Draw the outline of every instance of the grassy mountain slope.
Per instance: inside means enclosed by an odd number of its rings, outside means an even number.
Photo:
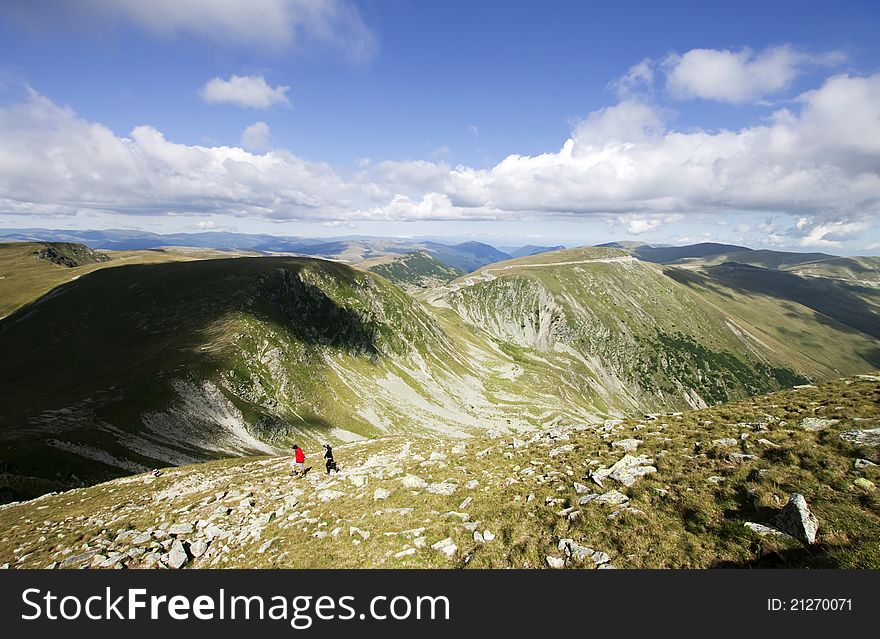
[[[728,262],[720,265],[699,267],[665,266],[664,270],[669,277],[684,285],[734,318],[739,325],[761,341],[771,344],[778,353],[787,352],[792,366],[811,375],[822,377],[853,373],[880,366],[880,349],[876,340],[880,333],[880,290],[846,281],[822,277],[803,277],[787,270],[775,270]]]
[[[446,283],[462,275],[463,271],[447,266],[423,251],[417,251],[397,256],[391,256],[365,261],[357,266],[380,275],[411,292],[435,287]]]
[[[880,377],[867,375],[768,395],[698,411],[543,431],[526,438],[484,436],[470,439],[391,437],[337,446],[335,453],[343,472],[325,477],[315,448],[306,449],[308,463],[315,466],[303,480],[288,477],[290,457],[238,458],[168,469],[159,477],[137,475],[0,508],[0,563],[12,568],[163,567],[184,562],[187,567],[444,567],[545,568],[550,564],[573,567],[794,567],[880,568],[880,465]],[[774,530],[776,515],[792,493],[802,493],[819,523],[816,543],[809,546]],[[634,477],[602,474],[626,457],[637,458],[644,474]]]
[[[72,483],[93,481],[154,466],[276,449],[298,443],[348,440],[394,432],[442,431],[461,434],[476,430],[527,426],[517,412],[530,395],[489,396],[482,381],[488,372],[508,364],[506,358],[447,319],[443,323],[456,331],[455,340],[412,298],[383,278],[337,263],[303,258],[245,258],[117,267],[96,271],[63,286],[0,322],[0,348],[7,356],[0,364],[0,395],[18,398],[0,414],[3,457],[15,475]]]
[[[212,250],[173,249],[140,251],[113,251],[97,253],[82,244],[35,242],[9,242],[0,244],[0,319],[26,304],[34,301],[59,285],[76,279],[97,269],[139,263],[156,263],[217,257],[221,252]],[[107,257],[102,259],[94,255]]]
[[[459,437],[580,425],[642,412],[706,406],[840,373],[862,372],[876,366],[876,303],[847,284],[831,280],[830,302],[809,302],[810,293],[784,283],[758,292],[755,283],[725,280],[731,267],[660,266],[639,261],[624,250],[595,248],[556,251],[488,265],[435,289],[420,292],[421,303],[383,277],[334,262],[305,258],[267,257],[128,265],[95,271],[63,284],[0,322],[0,396],[17,398],[0,413],[0,457],[7,467],[8,500],[157,467],[286,449],[293,443],[340,442],[398,434],[438,434]],[[768,270],[813,288],[827,280]],[[192,259],[187,253],[158,254],[157,259]],[[91,267],[50,267],[67,273]]]
[[[527,362],[537,352],[605,408],[625,412],[638,408],[697,407],[767,391],[805,379],[783,364],[773,350],[749,337],[719,311],[657,268],[637,260],[621,249],[590,248],[560,251],[489,265],[429,295],[431,303],[452,308],[466,321],[504,343],[506,348]]]

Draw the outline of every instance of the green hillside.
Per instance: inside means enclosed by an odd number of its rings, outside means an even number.
[[[464,274],[462,270],[447,266],[423,251],[415,251],[398,256],[388,258],[374,265],[363,264],[359,266],[380,275],[409,291],[432,288],[446,283]]]
[[[296,443],[309,446],[399,435],[445,437],[496,436],[599,423],[604,419],[709,406],[815,380],[868,371],[878,366],[876,290],[837,280],[739,265],[654,265],[637,260],[625,250],[598,248],[553,251],[492,264],[413,297],[383,276],[321,259],[282,257],[197,259],[205,254],[142,252],[95,265],[67,268],[28,256],[20,246],[8,266],[23,297],[18,309],[0,322],[0,396],[16,398],[0,412],[0,459],[5,470],[6,501],[161,467],[242,455],[279,453]],[[436,263],[416,253],[385,274],[398,278],[440,272]],[[23,281],[17,260],[39,262],[41,270]]]
[[[482,436],[468,439],[392,437],[341,445],[334,450],[342,472],[328,476],[322,472],[319,448],[306,448],[308,473],[303,479],[289,477],[290,457],[246,457],[166,469],[157,477],[141,474],[0,508],[0,565],[13,568],[289,567],[480,568],[708,568],[713,567],[880,568],[880,447],[880,376],[868,375],[758,397],[703,410],[540,430],[526,436]],[[797,529],[780,523],[779,516],[794,493],[802,496],[818,527],[812,545],[796,539]]]
[[[807,381],[789,365],[789,359],[737,329],[723,313],[660,270],[616,249],[595,248],[560,251],[494,264],[451,283],[443,294],[432,297],[433,303],[451,307],[469,323],[496,338],[527,360],[536,349],[584,388],[591,388],[608,406],[620,410],[705,406]]]

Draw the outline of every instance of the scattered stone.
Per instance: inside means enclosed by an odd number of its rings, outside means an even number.
[[[712,447],[729,447],[738,445],[738,440],[731,438],[722,438],[720,439],[716,439],[712,441]]]
[[[785,534],[781,531],[776,529],[759,523],[751,522],[744,522],[745,527],[762,536],[770,535],[781,536]]]
[[[439,551],[446,555],[446,557],[450,559],[454,556],[458,549],[457,545],[453,541],[449,536],[431,545],[432,549]]]
[[[460,503],[458,507],[462,510],[468,507],[472,501],[472,497],[468,496]]]
[[[99,552],[96,550],[89,550],[69,557],[62,561],[59,566],[61,568],[67,568],[76,567],[92,559]]]
[[[875,484],[871,481],[865,478],[859,478],[854,481],[854,485],[859,488],[868,492],[871,492],[875,490]]]
[[[374,501],[383,500],[387,499],[391,493],[387,490],[383,488],[378,488],[373,492],[373,497]]]
[[[457,518],[464,522],[470,521],[470,515],[466,513],[453,511],[449,511],[443,515],[444,517]]]
[[[211,540],[215,538],[227,538],[231,533],[215,525],[209,525],[205,530],[205,534],[208,539]]]
[[[192,533],[194,529],[193,525],[188,523],[180,523],[174,524],[166,531],[170,534],[175,535],[186,535]]]
[[[577,506],[574,506],[563,509],[562,511],[557,512],[557,515],[561,517],[566,517],[566,519],[569,515],[577,510]]]
[[[778,448],[781,446],[767,439],[763,438],[757,440],[757,444],[758,443],[765,446],[773,448]]]
[[[585,505],[594,502],[601,504],[612,505],[620,505],[629,501],[629,498],[624,494],[616,490],[612,490],[602,494],[590,494],[582,496],[579,500],[579,505]]]
[[[652,464],[655,462],[651,458],[643,455],[637,456],[633,456],[626,454],[608,470],[607,476],[620,482],[629,487],[633,485],[635,481],[644,476],[649,474],[656,473],[657,469]]]
[[[811,512],[803,495],[794,493],[789,496],[789,501],[778,515],[774,521],[774,526],[779,530],[807,544],[814,544],[818,528],[818,521]]]
[[[867,374],[863,374],[855,376],[860,380],[867,381],[880,382],[880,376]]]
[[[574,562],[583,562],[589,560],[597,566],[610,562],[610,556],[605,553],[579,544],[570,539],[561,539],[558,544],[557,548],[571,558]]]
[[[466,484],[466,488],[470,490],[472,490],[476,489],[479,485],[479,481],[475,479],[471,480],[469,480]]]
[[[392,556],[399,559],[404,557],[413,555],[417,552],[415,548],[408,548],[397,553]]]
[[[880,445],[880,428],[873,429],[853,430],[840,433],[840,438],[843,440],[853,444],[862,445],[876,446]]]
[[[578,482],[574,482],[574,486],[575,492],[579,494],[590,493],[593,491],[587,486]]]
[[[866,468],[871,467],[875,467],[878,465],[870,460],[864,459],[856,459],[854,463],[855,468],[860,470]]]
[[[575,448],[575,444],[568,444],[551,449],[548,453],[550,457],[554,457],[564,453],[572,452]]]
[[[488,530],[484,530],[482,534],[483,538],[486,542],[490,542],[494,540],[496,536]]]
[[[476,543],[485,543],[485,540],[482,534],[477,530],[476,529],[473,533],[473,538]]]
[[[370,532],[366,531],[354,526],[350,526],[349,533],[350,537],[357,535],[361,537],[362,539],[367,540],[370,538]]]
[[[620,448],[626,452],[634,452],[639,446],[643,441],[638,439],[630,438],[612,442],[612,447],[616,448]]]
[[[433,494],[438,494],[448,496],[453,494],[458,488],[456,484],[449,482],[441,482],[427,485],[426,491]]]
[[[409,474],[399,479],[405,488],[414,490],[423,489],[427,487],[428,483],[424,480],[419,477],[414,475]]]
[[[198,558],[204,555],[208,548],[209,544],[204,540],[199,540],[195,542],[190,544],[189,550],[193,557]]]
[[[733,453],[728,453],[727,457],[730,461],[739,463],[747,461],[751,461],[757,459],[757,456],[754,455],[735,452],[731,452]]]
[[[346,495],[343,492],[331,489],[327,489],[317,494],[317,496],[321,502],[326,502],[334,500]]]
[[[185,549],[182,543],[179,539],[175,539],[172,544],[169,553],[164,557],[164,561],[170,568],[177,569],[182,568],[188,561],[188,557]]]
[[[839,419],[829,419],[810,417],[806,417],[801,420],[799,427],[808,431],[817,431],[822,430],[834,424],[838,423]]]
[[[134,537],[131,541],[131,544],[135,546],[140,546],[149,543],[152,539],[152,534],[149,532],[143,532]]]
[[[546,561],[550,568],[557,569],[561,569],[565,567],[565,559],[549,555],[546,556]]]

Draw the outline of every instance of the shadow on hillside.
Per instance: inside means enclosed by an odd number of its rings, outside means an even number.
[[[56,289],[0,321],[0,396],[16,398],[15,406],[6,406],[0,419],[8,425],[25,416],[96,397],[97,392],[112,387],[135,392],[146,382],[153,382],[181,371],[216,367],[235,336],[215,333],[224,319],[238,313],[250,315],[308,345],[337,348],[370,356],[377,356],[376,327],[362,320],[356,312],[335,302],[322,289],[300,278],[303,267],[316,261],[296,258],[239,258],[141,265],[126,265],[94,271]],[[351,279],[352,269],[343,265],[321,261],[320,270],[337,281]]]
[[[868,300],[880,305],[880,291],[834,280],[816,277],[806,278],[790,273],[733,263],[726,263],[721,265],[707,267],[701,272],[679,269],[665,269],[666,274],[676,281],[689,287],[706,288],[725,296],[724,288],[746,294],[759,294],[796,303],[816,311],[816,320],[838,328],[847,328],[880,338],[880,313]],[[880,361],[870,360],[873,365],[880,365]],[[731,297],[729,291],[725,295]]]
[[[808,547],[806,546],[764,553],[753,559],[745,561],[721,561],[709,567],[714,568],[735,568],[739,569],[746,568],[839,568],[838,561],[828,553],[833,547],[822,544],[818,544]]]

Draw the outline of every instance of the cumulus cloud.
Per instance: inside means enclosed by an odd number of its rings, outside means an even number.
[[[273,87],[268,84],[263,76],[243,76],[233,75],[227,80],[218,77],[210,80],[203,87],[200,93],[202,98],[208,103],[229,103],[244,107],[261,108],[267,108],[276,104],[289,106],[290,104],[286,94],[290,87],[280,85]]]
[[[707,49],[693,49],[681,55],[673,54],[664,61],[663,65],[667,73],[666,88],[675,97],[683,99],[699,98],[738,104],[755,101],[766,95],[775,93],[785,88],[809,66],[838,64],[843,58],[842,54],[836,52],[822,55],[814,55],[799,51],[788,45],[769,48],[759,53],[747,48],[738,51]],[[632,81],[627,80],[638,67],[634,67],[620,82],[625,86]]]
[[[63,0],[46,0],[36,3],[31,0],[6,0],[3,9],[8,14],[31,25],[57,24],[65,29],[77,24],[91,27],[109,22],[124,22],[161,36],[186,35],[205,38],[221,45],[254,45],[284,48],[304,48],[316,45],[329,45],[340,49],[357,61],[369,59],[374,53],[376,46],[374,35],[364,22],[354,3],[349,0],[131,0],[84,0],[74,3]]]
[[[248,150],[255,151],[261,151],[267,149],[269,144],[270,128],[265,122],[259,121],[246,127],[242,134],[240,139],[243,147]]]
[[[325,164],[304,159],[283,148],[257,154],[253,139],[243,136],[244,148],[193,146],[172,142],[152,126],[138,126],[123,138],[36,93],[0,109],[0,211],[13,214],[68,215],[89,209],[151,215],[182,212],[259,216],[275,219],[350,220],[496,220],[588,217],[617,220],[631,234],[645,234],[667,225],[720,213],[743,212],[769,220],[760,231],[769,242],[831,247],[854,239],[880,215],[880,74],[869,76],[835,75],[767,119],[739,130],[679,131],[669,126],[660,109],[632,98],[594,112],[573,125],[571,134],[558,151],[535,155],[511,155],[493,167],[482,169],[436,161],[362,160],[351,174],[342,173]],[[776,220],[783,214],[803,221],[781,229]]]
[[[331,218],[349,212],[355,204],[347,198],[351,189],[328,165],[304,160],[287,151],[277,150],[258,155],[237,147],[190,146],[169,141],[161,132],[150,126],[137,126],[125,137],[119,137],[106,127],[80,118],[72,110],[57,105],[31,90],[26,101],[0,108],[0,191],[0,210],[10,213],[40,215],[46,211],[74,213],[90,209],[145,215],[159,215],[171,213],[219,213],[284,218],[306,216]]]

